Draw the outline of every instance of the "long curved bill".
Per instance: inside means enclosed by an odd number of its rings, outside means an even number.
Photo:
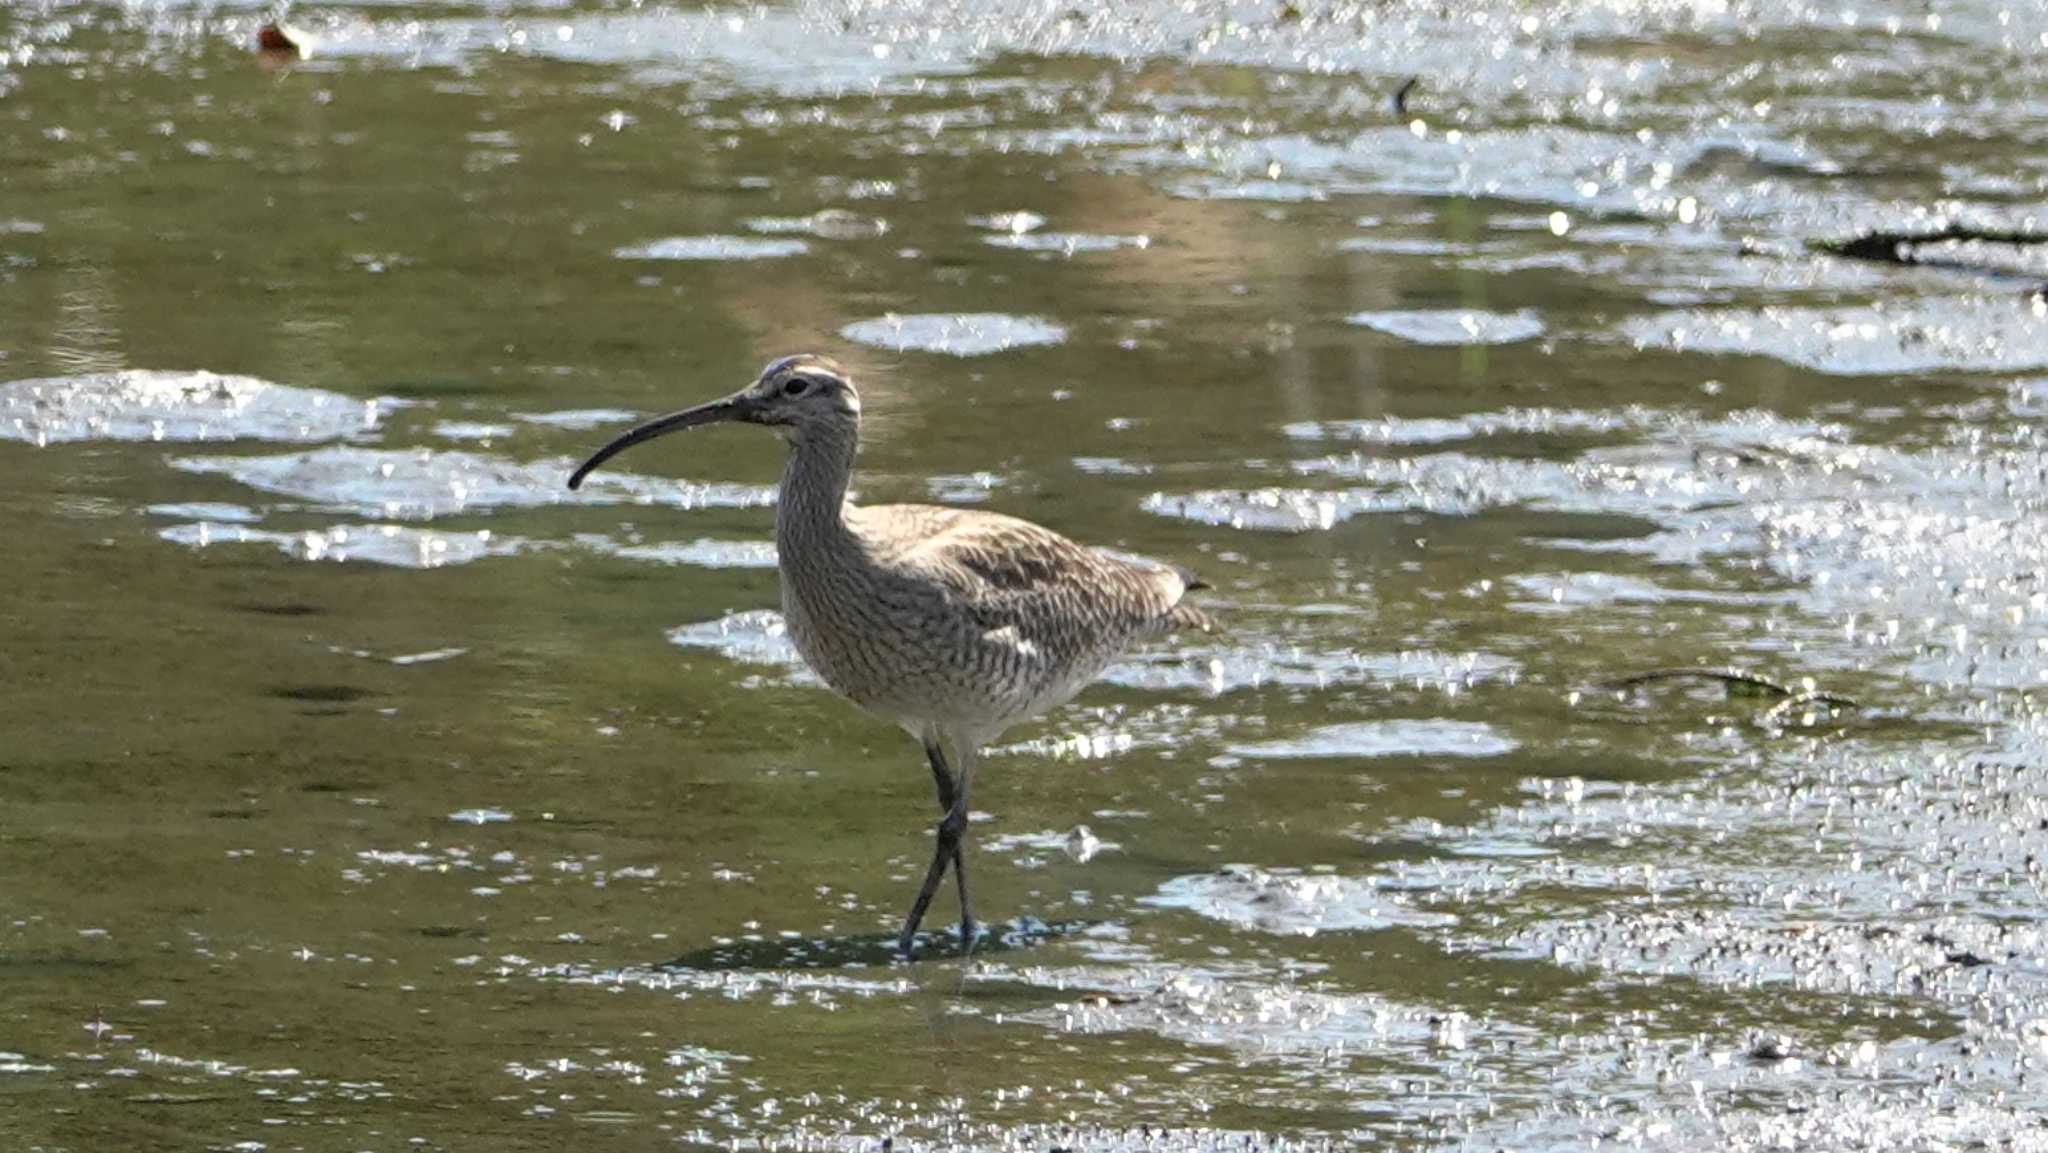
[[[649,420],[618,436],[600,448],[581,464],[570,476],[567,486],[572,490],[578,489],[587,475],[614,456],[637,444],[675,431],[715,423],[745,419],[746,409],[739,396],[731,396]]]

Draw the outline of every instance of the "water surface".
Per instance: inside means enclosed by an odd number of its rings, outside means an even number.
[[[1943,242],[1913,266],[1832,256],[1815,242],[1962,225],[2028,237],[2048,189],[2042,4],[1072,4],[930,0],[709,9],[607,2],[332,3],[291,13],[316,42],[308,60],[256,57],[257,5],[39,1],[0,10],[0,677],[1,1131],[11,1149],[880,1148],[1240,1149],[1274,1144],[1469,1149],[2041,1148],[2048,1018],[2042,883],[2048,572],[2044,261],[2032,243]],[[1130,654],[1094,690],[992,749],[975,792],[977,906],[996,932],[971,958],[897,964],[886,947],[926,859],[933,802],[917,750],[817,687],[781,637],[770,530],[780,447],[759,430],[717,429],[642,450],[570,495],[572,461],[630,421],[738,387],[768,358],[808,348],[853,365],[868,417],[861,498],[969,503],[1199,570],[1226,631]],[[1627,674],[1736,667],[1787,691],[1688,675],[1614,684]]]

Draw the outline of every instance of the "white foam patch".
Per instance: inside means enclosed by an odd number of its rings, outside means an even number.
[[[729,614],[717,620],[683,625],[670,630],[667,636],[671,643],[682,647],[708,649],[728,659],[744,663],[776,667],[795,675],[795,679],[807,679],[809,675],[801,657],[788,637],[786,624],[781,614],[772,610],[748,610]]]
[[[1020,235],[1032,232],[1042,227],[1046,222],[1046,218],[1040,214],[1026,210],[1012,210],[992,214],[971,216],[967,218],[967,224],[993,232],[1010,235]]]
[[[514,819],[511,813],[500,809],[479,807],[459,810],[449,814],[449,819],[454,822],[479,826],[489,824],[509,822]]]
[[[1706,604],[1740,606],[1789,603],[1797,599],[1791,592],[1737,592],[1695,588],[1676,588],[1636,575],[1590,571],[1548,574],[1524,574],[1508,578],[1506,583],[1529,599],[1516,602],[1512,606],[1523,611],[1575,611],[1591,607],[1608,608],[1625,605]]]
[[[1119,756],[1136,749],[1173,749],[1214,742],[1231,718],[1178,703],[1159,703],[1140,707],[1121,705],[1078,707],[1059,711],[1038,736],[984,750],[985,755],[1071,760],[1098,760]],[[1094,815],[1107,818],[1113,814],[1099,811]]]
[[[1249,640],[1229,645],[1183,649],[1155,646],[1131,652],[1103,673],[1100,682],[1148,692],[1204,692],[1213,695],[1272,686],[1307,690],[1377,682],[1460,691],[1478,684],[1516,676],[1520,666],[1509,658],[1482,652],[1450,654],[1422,650],[1370,653],[1342,649],[1318,650],[1276,641]],[[748,610],[671,629],[667,639],[680,646],[709,649],[737,662],[776,667],[809,678],[801,658],[788,638],[784,618],[774,610]],[[1178,704],[1162,715],[1116,725],[1005,747],[1011,751],[1097,756],[1137,745],[1167,745],[1208,725]],[[1483,755],[1480,743],[1439,734],[1436,743],[1470,756]],[[1426,734],[1405,733],[1409,751],[1426,751]],[[1382,733],[1383,742],[1405,739],[1401,730]]]
[[[1243,1059],[1322,1062],[1332,1054],[1440,1062],[1431,1045],[1462,1035],[1474,1025],[1461,1015],[1390,1002],[1378,995],[1306,988],[1239,965],[1213,963],[1207,966],[1106,965],[1012,968],[989,962],[981,979],[1018,981],[1067,993],[1063,1001],[1016,1015],[1019,1020],[1064,1032],[1086,1035],[1147,1032],[1185,1044],[1223,1049]],[[1231,1142],[1190,1146],[1205,1153],[1236,1147]],[[1134,1153],[1138,1145],[1112,1147]]]
[[[1544,332],[1544,326],[1532,311],[1526,310],[1505,314],[1474,310],[1443,310],[1359,312],[1346,318],[1349,323],[1366,327],[1415,343],[1429,345],[1469,345],[1514,343],[1534,338]]]
[[[1004,485],[1003,477],[984,471],[970,474],[943,474],[926,478],[926,489],[932,499],[949,504],[973,504],[985,502],[993,492]]]
[[[1178,877],[1164,883],[1156,893],[1140,900],[1154,907],[1181,909],[1237,927],[1284,935],[1311,935],[1331,931],[1373,931],[1394,928],[1440,928],[1457,922],[1451,914],[1412,907],[1412,894],[1381,890],[1375,879],[1232,865],[1215,872]]]
[[[1015,348],[1054,345],[1066,340],[1067,329],[1044,318],[996,313],[943,313],[929,314],[890,315],[851,323],[840,329],[840,336],[857,343],[895,351],[924,351],[963,357],[993,354]]]
[[[1443,418],[1385,416],[1376,419],[1289,423],[1282,428],[1289,438],[1306,441],[1335,440],[1399,446],[1433,444],[1500,436],[1581,435],[1648,427],[1671,420],[1671,413],[1642,408],[1615,410],[1572,410],[1548,408],[1515,408]]]
[[[965,73],[993,49],[984,45],[977,51],[950,38],[927,47],[925,35],[891,37],[881,42],[848,33],[847,25],[836,15],[765,7],[737,7],[712,10],[658,9],[577,17],[573,36],[535,35],[521,49],[535,56],[586,63],[640,65],[653,71],[650,79],[687,78],[699,89],[715,91],[718,85],[795,97],[810,97],[907,89],[920,77]]]
[[[1120,851],[1122,847],[1118,842],[1101,840],[1087,825],[1079,825],[1067,831],[1048,830],[1039,832],[1001,834],[981,841],[981,851],[1011,856],[1028,867],[1043,865],[1048,858],[1063,856],[1078,863],[1085,863],[1104,852]]]
[[[1154,492],[1141,502],[1142,508],[1159,515],[1251,530],[1294,532],[1327,530],[1361,515],[1395,513],[1467,516],[1495,508],[1523,507],[1553,512],[1626,516],[1666,523],[1711,508],[1730,510],[1712,528],[1753,534],[1754,521],[1737,514],[1754,503],[1759,475],[1700,464],[1701,453],[1774,461],[1787,468],[1806,457],[1834,453],[1842,430],[1749,410],[1710,420],[1682,414],[1642,415],[1649,438],[1632,443],[1595,446],[1566,461],[1444,452],[1420,456],[1387,455],[1363,451],[1292,461],[1296,474],[1354,482],[1352,487],[1325,489],[1275,486],[1251,490],[1206,490],[1187,493]],[[1323,426],[1300,426],[1312,435],[1322,435]]]
[[[1255,759],[1331,759],[1411,757],[1489,758],[1513,753],[1520,745],[1486,723],[1432,719],[1393,719],[1335,724],[1312,729],[1300,735],[1232,745],[1229,751],[1235,755]]]
[[[639,413],[615,408],[592,408],[534,413],[513,413],[514,418],[524,423],[572,431],[584,431],[612,425],[633,422],[639,418]]]
[[[836,208],[828,208],[806,217],[754,217],[745,222],[749,230],[768,235],[808,234],[826,239],[843,240],[873,239],[886,235],[890,230],[890,223],[885,219]]]
[[[1622,323],[1620,332],[1639,346],[1712,354],[1764,356],[1834,375],[1888,375],[1910,373],[2018,371],[2048,366],[2048,300],[2014,295],[1998,297],[1928,297],[1841,308],[1772,307],[1758,310],[1686,311],[1633,318]]]
[[[1027,232],[984,236],[984,242],[995,247],[1068,256],[1084,253],[1096,253],[1127,249],[1145,249],[1151,246],[1151,238],[1146,235],[1121,235],[1056,232]]]
[[[594,535],[580,535],[575,539],[579,545],[622,558],[663,564],[708,568],[775,568],[777,561],[777,551],[773,542],[703,538],[687,541],[641,542],[622,543],[609,537]]]
[[[1071,462],[1077,470],[1090,475],[1105,476],[1139,476],[1151,474],[1155,470],[1151,464],[1112,457],[1074,457]]]
[[[375,430],[386,413],[403,403],[389,399],[364,400],[321,390],[277,384],[251,377],[199,372],[128,370],[69,377],[22,380],[0,386],[0,437],[41,445],[90,440],[193,442],[245,439],[286,442],[326,441]]]
[[[447,440],[463,442],[472,441],[486,443],[511,436],[517,431],[514,426],[506,424],[466,421],[440,421],[433,425],[431,431],[434,436]]]
[[[381,450],[337,446],[302,453],[246,457],[213,456],[173,458],[172,467],[187,472],[225,476],[256,489],[378,517],[411,520],[500,509],[575,504],[641,504],[685,509],[756,507],[774,503],[773,488],[717,482],[695,483],[611,472],[592,475],[580,491],[572,492],[565,486],[574,462],[558,459],[521,462],[463,451]]]
[[[1242,179],[1210,174],[1201,174],[1169,182],[1165,188],[1169,195],[1184,199],[1268,201],[1286,203],[1320,201],[1328,198],[1326,190],[1314,184],[1290,180],[1258,179]]]
[[[146,510],[150,515],[187,520],[200,520],[231,524],[252,524],[262,520],[262,514],[245,506],[221,502],[182,502],[149,505]]]
[[[266,544],[297,560],[343,563],[356,562],[404,568],[427,569],[464,564],[489,557],[508,556],[532,547],[529,542],[488,532],[439,532],[392,524],[346,525],[303,532],[272,532],[244,525],[203,521],[167,527],[158,534],[165,540],[200,549],[227,544]]]
[[[1365,652],[1339,647],[1245,638],[1223,643],[1191,643],[1173,647],[1152,647],[1133,652],[1106,670],[1100,679],[1106,683],[1148,691],[1199,691],[1214,695],[1270,687],[1313,689],[1372,683],[1431,686],[1455,690],[1516,675],[1520,667],[1512,659],[1485,652],[1444,653],[1427,650]]]
[[[1485,197],[1561,206],[1574,212],[1639,213],[1658,220],[1672,216],[1678,202],[1672,180],[1653,175],[1699,168],[1700,176],[1682,185],[1702,199],[1735,182],[1713,173],[1712,161],[1730,155],[1788,173],[1823,175],[1839,166],[1809,146],[1780,138],[1767,125],[1741,124],[1718,130],[1639,138],[1631,134],[1564,126],[1504,127],[1481,126],[1455,131],[1415,131],[1411,124],[1373,126],[1345,140],[1290,133],[1229,138],[1209,146],[1202,154],[1207,170],[1169,182],[1168,192],[1187,197],[1310,200],[1333,194],[1375,193],[1418,196]],[[1149,159],[1162,166],[1186,163],[1173,149],[1159,147]],[[1776,209],[1798,194],[1788,189],[1759,201]]]
[[[1141,500],[1142,509],[1162,516],[1239,529],[1294,532],[1328,529],[1363,514],[1412,511],[1417,501],[1408,494],[1367,490],[1324,491],[1301,488],[1270,487],[1248,490],[1212,490],[1181,494],[1153,493]]]
[[[804,254],[810,249],[806,241],[790,238],[751,237],[731,235],[701,235],[672,237],[615,249],[613,254],[616,258],[633,260],[708,261],[746,261],[785,258]]]
[[[1335,247],[1340,251],[1353,251],[1392,255],[1447,256],[1469,254],[1478,250],[1476,246],[1427,237],[1407,236],[1366,236],[1347,238],[1339,241]]]

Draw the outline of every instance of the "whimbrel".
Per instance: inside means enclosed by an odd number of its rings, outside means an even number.
[[[750,386],[732,395],[648,421],[608,442],[573,472],[570,489],[617,452],[666,433],[721,422],[756,423],[774,428],[789,447],[776,513],[776,540],[786,629],[801,657],[826,684],[870,713],[903,727],[924,746],[942,811],[933,858],[901,933],[899,948],[906,955],[949,863],[957,879],[963,948],[971,949],[975,936],[963,852],[977,751],[1009,727],[1069,700],[1133,643],[1180,628],[1211,629],[1211,619],[1182,598],[1203,585],[1190,573],[1089,548],[1028,521],[994,513],[924,505],[858,506],[846,498],[859,439],[861,404],[849,375],[829,358],[801,354],[773,361]]]

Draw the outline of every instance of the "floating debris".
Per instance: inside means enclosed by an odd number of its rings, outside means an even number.
[[[1411,76],[1402,82],[1393,94],[1392,101],[1393,110],[1396,116],[1405,116],[1408,112],[1408,103],[1414,90],[1419,86],[1420,77]]]
[[[1611,690],[1627,689],[1668,680],[1707,680],[1719,682],[1728,687],[1730,692],[1746,691],[1753,695],[1760,693],[1775,697],[1786,697],[1802,691],[1765,676],[1733,668],[1677,667],[1656,669],[1604,679],[1597,683],[1598,687]]]
[[[1748,1055],[1752,1061],[1763,1063],[1773,1063],[1786,1061],[1792,1059],[1797,1048],[1792,1039],[1782,1034],[1770,1034],[1759,1037],[1750,1047]]]
[[[259,28],[257,35],[258,48],[264,54],[276,56],[287,56],[300,59],[311,58],[316,41],[310,34],[301,29],[283,23],[266,23]]]
[[[1926,265],[1995,273],[2011,271],[2011,261],[1971,260],[1966,254],[1989,246],[1995,249],[2022,249],[2048,245],[2048,233],[2026,228],[1986,227],[1951,221],[1939,227],[1926,229],[1900,229],[1872,228],[1849,238],[1813,241],[1815,249],[1845,258],[1900,265]]]

